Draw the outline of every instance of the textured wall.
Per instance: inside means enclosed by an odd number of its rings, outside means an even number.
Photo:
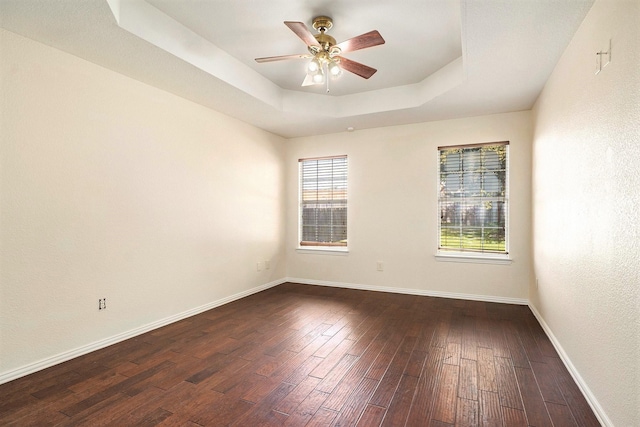
[[[530,244],[530,162],[532,125],[530,112],[513,113],[358,131],[332,135],[293,139],[288,142],[287,161],[288,178],[287,203],[287,276],[295,278],[393,288],[505,298],[526,299],[531,267]],[[438,146],[499,141],[510,140],[510,252],[514,262],[510,265],[457,263],[436,261],[437,237]],[[298,177],[297,160],[301,158],[347,154],[349,163],[349,255],[337,255],[296,252],[298,235],[297,222],[297,181]],[[384,272],[377,271],[377,260],[384,263]]]
[[[538,289],[531,287],[530,298],[612,423],[617,426],[639,425],[640,411],[640,35],[640,1],[597,1],[580,27],[549,80],[535,107],[536,119],[533,153],[534,259],[535,274],[539,281]],[[596,52],[608,49],[609,38],[612,44],[612,62],[598,75],[594,75]]]
[[[246,124],[30,40],[2,31],[0,151],[0,234],[0,374],[37,361],[230,296],[284,277],[281,249],[284,232],[283,192],[284,188],[283,140]],[[271,269],[256,272],[256,263],[271,259]],[[98,312],[98,298],[107,297],[107,311]]]

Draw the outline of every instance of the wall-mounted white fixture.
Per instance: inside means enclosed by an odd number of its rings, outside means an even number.
[[[611,40],[609,40],[609,45],[607,51],[600,51],[596,53],[596,68],[595,75],[599,74],[605,66],[611,62]]]

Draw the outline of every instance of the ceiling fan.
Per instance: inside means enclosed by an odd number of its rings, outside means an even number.
[[[313,19],[312,26],[319,33],[314,35],[302,22],[287,21],[283,23],[291,30],[307,45],[309,53],[256,58],[258,63],[295,59],[311,59],[307,66],[307,74],[301,86],[319,85],[326,83],[329,92],[327,76],[338,77],[344,69],[366,79],[370,78],[378,70],[368,66],[346,58],[342,54],[378,45],[384,44],[385,41],[377,30],[365,33],[337,44],[335,39],[326,33],[333,25],[332,18],[325,16],[319,16]]]

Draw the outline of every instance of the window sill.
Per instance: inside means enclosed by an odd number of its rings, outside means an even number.
[[[349,251],[347,247],[339,247],[317,246],[305,246],[296,248],[296,252],[302,254],[313,254],[336,255],[348,255]]]
[[[474,254],[458,252],[439,252],[435,254],[436,261],[447,262],[474,263],[487,264],[510,265],[513,261],[508,254]]]

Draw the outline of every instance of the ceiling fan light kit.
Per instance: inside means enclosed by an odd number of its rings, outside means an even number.
[[[335,39],[326,33],[333,25],[332,18],[325,16],[319,16],[313,19],[312,26],[319,34],[312,34],[304,23],[291,21],[284,22],[307,46],[309,54],[298,54],[258,58],[254,59],[259,63],[293,59],[311,59],[306,68],[307,74],[301,86],[320,85],[326,83],[327,92],[329,92],[329,80],[327,76],[334,78],[341,76],[343,69],[366,79],[370,78],[377,70],[366,65],[348,59],[340,55],[346,53],[386,43],[378,31],[374,30],[337,44]]]

